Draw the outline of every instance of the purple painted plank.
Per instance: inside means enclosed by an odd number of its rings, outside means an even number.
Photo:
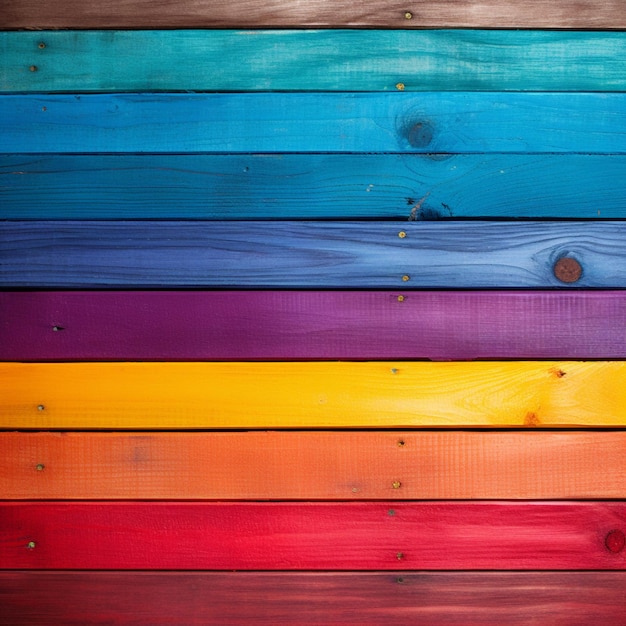
[[[37,361],[64,360],[160,360],[401,359],[463,360],[481,358],[576,358],[620,359],[626,357],[626,291],[497,292],[351,291],[43,291],[39,292],[0,292],[0,360]]]

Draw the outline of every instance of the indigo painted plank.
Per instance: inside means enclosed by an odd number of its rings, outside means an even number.
[[[626,431],[602,432],[573,431],[559,432],[476,432],[450,431],[344,432],[288,432],[148,433],[144,432],[118,433],[87,432],[75,433],[0,433],[0,492],[4,499],[83,500],[133,499],[148,500],[350,500],[413,499],[589,499],[626,498]]]
[[[622,288],[626,283],[626,223],[620,222],[399,222],[315,222],[99,221],[6,221],[0,223],[0,287],[45,288],[158,287],[369,288],[506,288],[571,287]]]
[[[340,570],[448,570],[453,569],[626,570],[626,505],[622,502],[428,502],[410,503],[389,501],[382,503],[115,503],[0,503],[0,561],[5,569],[87,569]]]
[[[626,87],[626,40],[620,32],[581,31],[445,30],[295,30],[243,31],[239,30],[111,31],[49,31],[0,33],[0,92],[135,91],[269,91],[273,90],[330,91],[623,91]]]
[[[18,3],[0,0],[0,29],[83,28],[158,28],[299,27],[418,28],[431,27],[486,28],[600,28],[613,29],[626,28],[626,13],[620,0],[528,0],[521,4],[512,0],[432,0],[425,4],[395,0],[371,0],[355,5],[344,0],[336,0],[331,3],[319,0],[303,3],[296,0],[270,0],[262,3],[252,0],[244,0],[234,3],[223,0],[162,0],[157,3],[146,0],[113,0],[104,4],[74,0],[22,0]]]
[[[418,622],[434,626],[500,626],[504,623],[513,626],[548,624],[552,626],[587,626],[594,623],[626,626],[626,574],[622,572],[412,572],[403,570],[391,572],[122,572],[20,571],[0,572],[0,595],[5,606],[0,624],[79,626],[86,624],[166,626],[220,624],[315,624],[321,626],[356,623],[370,625],[412,626]]]
[[[521,155],[499,154],[473,155],[180,155],[19,155],[0,155],[0,214],[7,219],[150,219],[157,218],[251,220],[280,219],[374,219],[432,220],[456,218],[567,218],[613,219],[626,217],[626,155]]]
[[[626,361],[579,362],[571,361],[431,362],[395,361],[357,363],[335,362],[225,363],[0,363],[0,429],[144,429],[295,428],[504,427],[626,427]],[[398,342],[411,329],[404,329],[398,335]]]
[[[393,291],[0,291],[0,361],[119,361],[338,360],[414,359],[455,360],[514,358],[626,359],[626,291],[567,291],[487,291]]]
[[[399,92],[393,95],[378,93],[349,93],[75,94],[6,95],[0,99],[0,152],[38,153],[209,152],[225,153],[342,152],[481,153],[490,152],[535,153],[626,153],[626,93],[561,93]]]

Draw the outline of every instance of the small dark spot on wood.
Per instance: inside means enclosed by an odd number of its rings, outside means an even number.
[[[564,283],[573,283],[578,281],[582,274],[582,267],[578,261],[571,257],[563,257],[558,259],[554,265],[553,270],[555,277],[560,281]]]
[[[402,560],[404,558],[404,554],[402,552],[398,552],[396,555],[396,557],[398,560]]]
[[[431,143],[433,135],[433,127],[427,122],[420,122],[415,124],[409,129],[407,138],[410,145],[416,148],[421,148],[425,147]]]
[[[626,545],[626,535],[620,530],[616,529],[609,532],[606,537],[605,544],[608,550],[613,553],[618,553],[622,551]]]
[[[38,45],[39,50],[40,49],[42,49],[46,48],[46,44],[44,42],[40,42]]]
[[[405,441],[403,440],[399,440],[398,442],[398,446],[400,447],[404,447],[405,445]]]
[[[29,69],[32,72],[34,72],[38,71],[38,67],[34,65],[31,65]]]
[[[414,198],[409,197],[409,198],[405,199],[407,200],[407,205],[409,206],[413,206],[415,203],[416,202]]]
[[[389,510],[388,511],[388,515],[391,516],[395,516],[395,510],[391,509]]]
[[[399,584],[403,584],[404,582],[404,578],[402,577],[398,577],[396,580],[397,583]]]
[[[540,423],[538,416],[533,412],[528,412],[525,417],[524,424],[525,426],[534,427],[539,425]]]

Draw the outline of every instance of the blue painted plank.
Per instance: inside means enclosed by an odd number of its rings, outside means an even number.
[[[375,219],[524,218],[582,218],[605,219],[626,218],[626,155],[524,155],[502,154],[470,155],[411,155],[287,154],[271,155],[0,155],[0,216],[11,219],[212,219],[243,220],[286,219]]]
[[[8,95],[0,99],[0,152],[65,153],[131,153],[194,152],[213,153],[288,152],[481,153],[486,152],[531,153],[547,152],[626,153],[626,93],[535,93],[427,92],[419,94],[398,91],[394,95],[378,93],[113,94]]]
[[[626,222],[313,222],[100,221],[36,222],[0,222],[0,287],[192,287],[375,288],[502,288],[579,287],[618,288],[626,287]],[[552,270],[562,257],[574,259],[582,268],[582,277],[568,284],[557,279]]]
[[[274,30],[262,31],[175,30],[171,31],[36,31],[0,33],[0,92],[125,91],[258,91],[281,90],[315,91],[460,91],[622,91],[626,89],[626,39],[621,32],[584,31],[488,30]]]

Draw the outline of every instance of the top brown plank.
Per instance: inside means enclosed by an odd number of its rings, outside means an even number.
[[[626,4],[621,0],[476,0],[367,0],[355,3],[350,0],[242,0],[235,2],[231,0],[111,0],[104,2],[80,0],[0,0],[0,29],[82,28],[114,29],[171,28],[292,28],[296,27],[339,28],[527,28],[572,29],[626,29]]]

